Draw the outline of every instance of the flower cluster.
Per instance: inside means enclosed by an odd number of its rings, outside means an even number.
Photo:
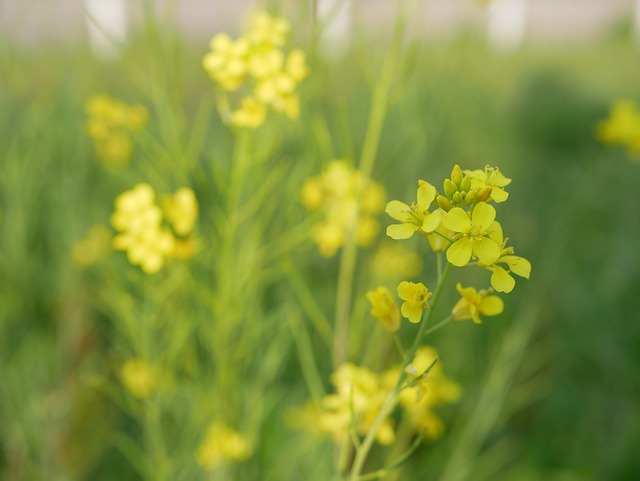
[[[343,439],[350,431],[361,436],[367,433],[380,412],[387,397],[394,388],[401,370],[399,366],[380,373],[376,373],[367,368],[348,363],[341,366],[332,374],[331,381],[336,391],[323,397],[320,408],[308,405],[297,413],[295,421],[302,428],[330,434],[337,440]],[[436,356],[434,349],[425,347],[418,350],[412,363],[407,367],[406,380],[400,392],[400,404],[415,430],[419,432],[426,430],[428,436],[434,438],[440,435],[443,430],[442,422],[433,411],[434,406],[457,401],[460,395],[459,387],[443,375],[441,367],[434,364]],[[375,435],[376,439],[380,444],[389,445],[393,443],[396,437],[393,419],[390,415],[383,421]],[[420,396],[415,394],[421,389]]]
[[[387,235],[394,239],[406,239],[417,233],[428,236],[432,249],[437,252],[446,252],[447,261],[458,268],[473,262],[480,267],[492,272],[491,283],[496,291],[509,293],[514,287],[515,281],[511,274],[529,278],[531,266],[528,260],[514,255],[514,247],[507,247],[508,238],[504,237],[501,225],[496,221],[496,210],[491,203],[501,203],[507,200],[509,194],[503,189],[512,182],[496,168],[488,166],[480,170],[462,170],[457,164],[453,169],[450,178],[443,181],[443,194],[439,194],[434,186],[424,181],[420,180],[417,195],[417,202],[408,205],[399,201],[392,201],[387,204],[386,212],[399,223],[391,225],[387,228]]]
[[[195,253],[197,239],[191,235],[198,215],[198,205],[193,190],[186,188],[181,188],[173,195],[166,198],[163,204],[165,217],[171,228],[163,226],[163,210],[155,203],[155,193],[152,186],[142,183],[116,197],[115,210],[111,217],[111,224],[120,233],[113,238],[112,244],[115,249],[126,251],[130,262],[141,267],[143,271],[150,274],[158,272],[162,268],[166,257],[188,258]]]
[[[361,246],[369,246],[375,239],[380,229],[380,224],[376,216],[383,211],[386,194],[384,188],[354,169],[344,160],[332,160],[322,174],[307,180],[301,189],[301,202],[310,211],[321,210],[324,215],[323,221],[314,227],[312,237],[324,257],[332,257],[345,243],[351,231],[355,228],[356,242]]]
[[[213,471],[227,463],[248,460],[254,452],[248,440],[242,435],[233,429],[225,425],[219,423],[215,423],[210,426],[204,439],[197,450],[197,462],[204,470]]]
[[[633,101],[626,99],[619,99],[612,105],[609,117],[598,124],[597,133],[597,137],[604,143],[614,145],[621,145],[625,147],[629,155],[633,157],[640,157],[640,111]]]
[[[96,152],[99,158],[107,165],[123,165],[128,163],[131,157],[133,146],[131,134],[142,130],[148,121],[148,110],[142,105],[128,105],[105,94],[98,94],[89,99],[86,104],[86,110],[88,117],[85,126],[86,132],[94,141]]]
[[[300,111],[300,101],[295,89],[309,73],[304,52],[298,48],[286,53],[283,49],[286,43],[290,27],[289,23],[283,18],[272,16],[265,12],[259,12],[250,19],[248,32],[234,40],[226,33],[217,34],[210,42],[211,51],[203,58],[203,67],[215,82],[228,92],[239,92],[239,106],[229,113],[228,120],[231,124],[245,128],[257,128],[264,123],[269,108],[276,112],[283,113],[291,119],[298,119]]]

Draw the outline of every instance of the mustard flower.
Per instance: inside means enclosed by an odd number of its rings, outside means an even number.
[[[416,283],[404,281],[397,286],[398,296],[404,301],[401,307],[401,312],[403,316],[413,323],[419,323],[421,319],[423,310],[429,309],[428,299],[433,295],[422,283]]]
[[[371,311],[371,315],[378,320],[384,329],[388,332],[396,332],[400,327],[400,311],[392,295],[386,287],[378,287],[378,289],[367,292],[367,297],[370,302],[372,307]]]
[[[261,11],[253,14],[249,21],[249,31],[248,36],[252,43],[263,48],[279,48],[285,45],[290,28],[289,22],[284,18],[273,16],[266,12]]]
[[[122,367],[120,373],[122,381],[131,394],[137,398],[143,399],[149,397],[154,391],[156,382],[151,369],[145,361],[138,359],[130,359],[125,362]]]
[[[503,312],[504,306],[502,299],[494,295],[488,295],[488,291],[484,290],[477,291],[475,288],[471,287],[464,288],[459,282],[456,287],[462,298],[457,302],[452,311],[453,318],[460,321],[469,319],[478,324],[482,322],[479,315],[494,316]]]
[[[405,248],[401,243],[385,243],[376,250],[373,259],[373,269],[377,278],[387,280],[411,279],[419,275],[423,267],[422,259],[415,251]]]
[[[436,201],[439,207],[446,212],[450,210],[454,207],[461,207],[465,208],[473,206],[479,202],[488,202],[491,192],[491,187],[472,187],[472,178],[469,171],[463,172],[459,165],[456,164],[452,170],[450,178],[444,180],[443,185],[444,195],[438,195]]]
[[[254,129],[262,125],[266,119],[267,111],[264,104],[249,96],[243,98],[241,101],[240,107],[230,113],[230,124],[242,128],[249,128]]]
[[[500,256],[500,247],[494,240],[490,238],[490,234],[497,228],[495,224],[496,211],[492,206],[484,202],[480,202],[473,209],[471,214],[458,207],[453,208],[444,216],[443,225],[457,234],[454,238],[455,242],[447,249],[447,260],[456,267],[466,266],[472,258],[478,258],[481,263],[489,265],[494,263]]]
[[[442,218],[441,212],[437,210],[434,212],[429,212],[430,207],[435,198],[437,193],[435,188],[427,182],[420,180],[417,192],[417,203],[414,203],[410,206],[400,201],[395,200],[391,201],[387,204],[385,212],[400,223],[388,226],[386,232],[388,236],[394,239],[407,239],[413,236],[416,231],[425,234],[433,232],[438,226]]]
[[[203,67],[208,72],[212,79],[219,83],[222,88],[231,92],[237,90],[243,83],[248,69],[247,64],[250,48],[250,44],[248,40],[244,38],[240,38],[234,42],[227,33],[220,33],[212,38],[210,45],[211,51],[203,58]]]
[[[506,177],[496,168],[487,165],[483,170],[477,169],[479,170],[466,171],[471,178],[471,188],[480,191],[486,188],[490,188],[490,199],[497,203],[500,203],[506,201],[508,197],[508,193],[504,190],[504,187],[510,184],[512,180]]]
[[[243,435],[231,428],[221,423],[213,423],[210,427],[196,454],[198,464],[204,469],[210,471],[214,471],[227,463],[234,462],[244,461],[248,459],[252,456],[253,450],[249,442]]]
[[[94,225],[89,230],[86,236],[75,243],[73,247],[72,254],[73,259],[79,266],[88,267],[94,265],[109,251],[112,236],[109,228],[104,225]]]

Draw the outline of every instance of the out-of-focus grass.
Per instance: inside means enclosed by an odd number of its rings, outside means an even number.
[[[487,163],[498,165],[512,179],[510,209],[502,214],[520,254],[532,259],[532,280],[519,283],[504,315],[478,328],[465,323],[453,325],[433,336],[449,375],[464,386],[462,405],[445,410],[450,434],[420,450],[401,477],[446,480],[481,479],[632,480],[637,476],[640,429],[638,370],[640,366],[637,284],[640,280],[638,166],[618,151],[596,144],[593,127],[616,96],[640,97],[636,51],[624,42],[605,42],[553,49],[529,47],[513,56],[494,55],[475,38],[460,38],[449,43],[424,45],[416,55],[412,77],[400,85],[385,126],[373,178],[384,183],[391,198],[406,198],[414,191],[416,178],[443,179],[454,163],[478,168]],[[143,40],[131,47],[120,63],[104,65],[92,60],[84,50],[54,47],[27,52],[4,42],[0,55],[3,87],[0,91],[0,353],[1,471],[5,479],[139,479],[125,455],[127,439],[139,439],[140,433],[129,412],[91,382],[97,373],[116,383],[114,364],[130,347],[114,334],[118,320],[141,313],[146,307],[167,309],[168,327],[176,337],[175,368],[185,378],[206,343],[193,348],[184,323],[208,323],[204,306],[183,305],[180,286],[163,300],[153,293],[162,282],[138,288],[142,276],[115,252],[106,284],[101,271],[82,271],[71,262],[71,246],[93,223],[107,223],[116,194],[142,180],[151,180],[158,189],[192,182],[204,214],[218,220],[231,138],[215,117],[208,80],[199,65],[205,46],[169,42],[164,64],[145,58],[147,47]],[[367,84],[375,80],[376,66],[368,51],[356,49],[338,65],[317,64],[306,91],[301,122],[259,132],[253,142],[259,147],[281,146],[275,158],[255,173],[253,188],[274,175],[278,196],[264,199],[262,224],[242,234],[239,250],[256,256],[243,259],[259,278],[246,282],[252,299],[231,296],[230,304],[245,302],[253,315],[245,348],[263,361],[261,366],[249,363],[226,382],[240,386],[226,401],[237,403],[267,391],[268,399],[255,400],[262,412],[246,412],[260,424],[257,453],[242,479],[328,479],[331,474],[331,443],[289,430],[284,421],[286,412],[310,397],[295,349],[314,351],[326,386],[332,363],[304,313],[299,308],[279,256],[284,231],[307,218],[297,200],[300,183],[331,158],[353,155],[361,146],[370,94]],[[144,174],[107,173],[98,165],[89,140],[83,135],[83,101],[100,90],[152,107],[152,130],[166,148]],[[323,260],[309,243],[284,248],[326,313],[333,312],[337,260]],[[166,421],[176,431],[176,450],[190,444],[180,439],[213,410],[225,408],[223,401],[203,402],[196,385],[166,401],[177,417]],[[356,302],[363,321],[354,324],[353,349],[374,342],[362,298],[367,290],[372,251],[363,252],[356,280]],[[185,291],[213,281],[195,267],[173,276]],[[310,345],[300,347],[300,334],[292,336],[300,326],[308,331]],[[132,298],[103,296],[124,286]],[[184,145],[188,138],[202,146],[192,154]],[[180,479],[198,479],[199,474],[184,469]],[[206,131],[197,132],[198,116],[205,116]],[[175,459],[189,459],[194,453],[178,451]],[[428,282],[434,266],[426,264],[424,277]],[[213,384],[226,373],[211,372]],[[185,165],[171,165],[175,158],[184,158]],[[162,70],[168,80],[152,80]],[[203,237],[217,235],[203,228]]]

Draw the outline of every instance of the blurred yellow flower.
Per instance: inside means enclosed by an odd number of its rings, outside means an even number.
[[[401,307],[401,312],[403,316],[413,323],[419,323],[421,319],[423,310],[429,309],[428,299],[433,295],[422,283],[416,283],[404,281],[398,285],[397,289],[398,295],[404,302]]]
[[[321,254],[325,257],[332,257],[345,243],[349,233],[355,228],[354,234],[358,245],[364,247],[371,245],[375,240],[380,230],[380,224],[375,216],[382,211],[385,199],[384,188],[355,170],[342,160],[332,160],[320,175],[309,179],[303,184],[300,194],[301,203],[310,211],[321,210],[324,215],[324,220],[315,226],[312,232],[312,239],[318,246]]]
[[[101,161],[108,165],[123,165],[129,162],[133,150],[132,133],[142,130],[148,121],[148,111],[143,105],[128,105],[105,94],[98,94],[88,100],[85,107],[88,117],[85,126],[86,133],[94,140],[96,152]]]
[[[150,367],[145,361],[138,359],[130,359],[125,362],[122,367],[120,373],[122,381],[131,394],[136,397],[141,399],[149,397],[153,392],[155,388],[155,380]]]
[[[221,423],[214,423],[210,427],[204,439],[197,450],[196,456],[198,464],[204,469],[209,471],[213,471],[227,463],[234,462],[244,461],[250,458],[253,454],[253,450],[248,440],[242,435],[233,429]]]
[[[624,146],[631,157],[640,157],[640,111],[634,101],[627,99],[618,99],[611,107],[610,114],[608,118],[600,122],[597,127],[597,136],[600,141],[607,144]]]
[[[508,193],[504,190],[504,187],[510,184],[512,180],[504,176],[497,167],[495,168],[488,165],[482,170],[478,169],[479,170],[466,171],[471,178],[471,189],[475,189],[479,192],[486,188],[490,188],[490,198],[487,202],[491,200],[497,203],[500,203],[506,201],[508,197]]]
[[[495,240],[491,239],[490,234],[497,228],[495,220],[496,212],[494,207],[484,202],[480,202],[473,209],[471,214],[458,207],[452,208],[443,219],[444,226],[457,234],[454,238],[455,242],[447,249],[447,260],[456,267],[466,266],[472,258],[478,258],[481,263],[489,265],[494,263],[500,256],[500,247]]]
[[[94,264],[109,251],[111,242],[112,235],[110,229],[104,225],[94,225],[89,230],[86,236],[78,241],[73,245],[72,254],[73,259],[79,266],[88,267]]]
[[[289,23],[283,18],[272,16],[265,12],[258,12],[251,17],[248,29],[243,36],[234,41],[226,34],[222,33],[215,36],[210,43],[211,51],[203,58],[203,67],[218,84],[226,91],[233,92],[243,89],[240,107],[232,110],[228,116],[229,122],[237,127],[254,129],[262,125],[266,119],[268,106],[275,112],[283,113],[291,119],[298,119],[300,112],[300,101],[295,89],[309,73],[304,52],[299,49],[294,49],[286,55],[283,49],[290,29]]]
[[[477,291],[475,288],[471,287],[464,288],[459,282],[456,287],[462,298],[457,302],[452,311],[453,319],[462,321],[471,319],[477,324],[482,323],[480,315],[493,316],[497,315],[503,312],[504,306],[502,299],[494,295],[489,295],[488,291],[484,290]]]
[[[381,245],[374,254],[373,261],[373,268],[376,278],[384,280],[396,281],[402,279],[410,279],[415,277],[421,273],[423,264],[421,257],[412,250],[406,248],[403,244],[387,242]]]
[[[371,315],[378,320],[384,329],[389,332],[396,332],[400,327],[400,310],[397,305],[394,298],[390,292],[386,287],[379,287],[375,290],[369,291],[366,295],[372,306]]]

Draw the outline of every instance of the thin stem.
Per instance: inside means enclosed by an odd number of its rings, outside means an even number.
[[[434,332],[438,330],[446,325],[452,320],[453,320],[453,316],[451,315],[439,322],[429,329],[424,333],[425,336]]]
[[[452,243],[454,242],[454,240],[446,235],[434,230],[433,233],[443,238]]]
[[[379,413],[367,434],[359,450],[358,448],[349,480],[354,481],[358,481],[366,460],[374,442],[376,433],[384,421],[394,409],[397,404],[399,392],[405,375],[404,370],[413,359],[422,339],[426,332],[426,327],[431,314],[437,305],[441,296],[443,289],[451,269],[451,264],[447,263],[442,276],[438,280],[431,307],[423,316],[416,336],[407,356],[404,360],[402,367],[395,386],[386,399]]]

